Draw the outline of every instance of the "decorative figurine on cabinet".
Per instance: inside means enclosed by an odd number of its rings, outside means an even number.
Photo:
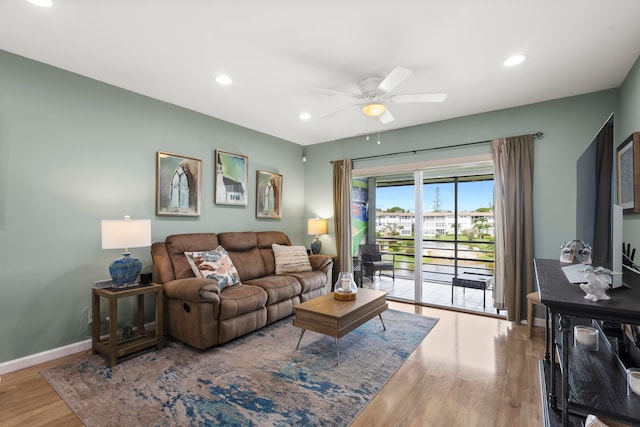
[[[584,298],[595,302],[601,300],[608,300],[611,298],[606,294],[606,290],[610,287],[610,281],[609,277],[613,274],[610,270],[600,267],[594,268],[585,268],[585,276],[589,283],[579,285],[580,287],[587,295]]]

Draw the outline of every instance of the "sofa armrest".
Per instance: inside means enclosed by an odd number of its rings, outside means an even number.
[[[319,254],[312,254],[308,256],[313,270],[325,270],[327,266],[333,264],[333,259],[325,255]]]
[[[194,302],[220,302],[220,288],[217,281],[209,278],[197,278],[177,279],[168,282],[163,285],[163,290],[165,298]]]

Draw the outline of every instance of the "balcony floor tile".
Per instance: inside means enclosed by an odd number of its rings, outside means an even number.
[[[483,290],[470,288],[454,287],[453,292],[453,304],[451,301],[452,284],[429,282],[423,282],[422,291],[422,299],[421,303],[434,306],[461,310],[502,316],[506,318],[506,310],[502,310],[498,313],[493,305],[494,301],[492,289]],[[388,292],[388,298],[392,299],[413,301],[415,297],[414,284],[413,279],[409,279],[396,277],[395,281],[390,277],[383,275],[379,276],[375,275],[373,282],[366,278],[363,279],[363,287],[382,290]],[[486,304],[483,308],[483,292],[486,293]]]

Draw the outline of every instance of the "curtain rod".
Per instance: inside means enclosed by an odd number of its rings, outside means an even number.
[[[442,149],[455,148],[476,145],[489,143],[493,140],[483,140],[485,141],[480,141],[465,143],[443,146],[433,147],[421,149],[398,152],[385,154],[376,155],[354,158],[350,159],[353,161],[357,161],[383,157],[393,156],[409,154],[416,154],[419,152],[423,152]],[[535,138],[539,139],[543,137],[545,133],[539,131],[531,135]],[[333,160],[329,162],[333,165]]]

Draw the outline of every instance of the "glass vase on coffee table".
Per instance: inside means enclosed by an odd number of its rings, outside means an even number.
[[[353,273],[349,272],[340,272],[337,280],[334,286],[334,295],[335,299],[342,300],[355,300],[357,292],[357,287],[353,277]]]

